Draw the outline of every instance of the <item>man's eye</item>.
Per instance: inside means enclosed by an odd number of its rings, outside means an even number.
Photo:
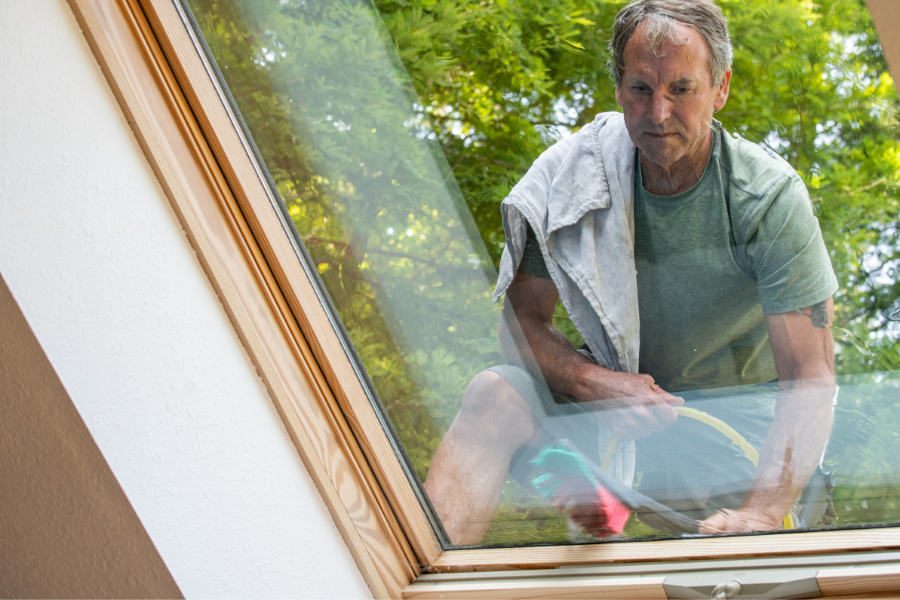
[[[677,86],[672,90],[676,93],[681,94],[688,92],[688,89],[684,87],[678,86]]]
[[[641,85],[639,86],[634,86],[633,89],[638,92],[642,93],[647,91],[650,89],[646,86]]]

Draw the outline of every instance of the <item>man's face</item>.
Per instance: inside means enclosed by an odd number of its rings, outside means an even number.
[[[633,142],[641,151],[645,158],[665,168],[670,168],[683,159],[690,163],[693,155],[702,150],[714,110],[719,110],[726,103],[731,72],[727,72],[720,85],[713,86],[708,68],[709,50],[701,35],[694,29],[679,23],[676,27],[676,40],[689,42],[681,45],[666,41],[661,56],[656,56],[645,41],[643,33],[646,24],[642,23],[627,42],[623,55],[624,63],[622,83],[616,90],[617,103],[623,108],[626,127]]]

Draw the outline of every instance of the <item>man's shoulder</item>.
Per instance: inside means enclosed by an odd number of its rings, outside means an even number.
[[[802,219],[801,215],[813,216],[809,194],[803,179],[789,163],[774,152],[751,142],[738,135],[722,131],[722,167],[727,173],[729,189],[728,194],[733,226],[737,228],[738,236],[746,243],[756,232],[765,218],[785,222],[789,219]]]
[[[548,232],[578,222],[588,211],[611,206],[611,193],[608,171],[625,170],[629,160],[633,169],[634,154],[621,113],[608,112],[600,114],[577,132],[561,139],[539,156],[528,171],[513,188],[501,206],[507,209],[514,208],[528,216],[536,231],[546,236]]]
[[[789,163],[773,151],[751,142],[737,134],[720,129],[722,142],[722,167],[727,173],[731,186],[750,198],[759,199],[784,186],[788,183],[801,181],[799,176]]]

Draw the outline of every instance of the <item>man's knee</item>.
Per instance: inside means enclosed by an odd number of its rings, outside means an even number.
[[[482,426],[503,428],[512,427],[521,428],[532,433],[537,430],[538,424],[528,403],[518,391],[504,378],[496,372],[487,370],[480,373],[471,381],[465,392],[459,416],[460,420],[477,422]]]

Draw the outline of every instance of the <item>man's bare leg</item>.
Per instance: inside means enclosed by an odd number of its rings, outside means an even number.
[[[497,508],[513,454],[520,448],[530,443],[541,428],[526,401],[503,377],[491,371],[485,371],[475,377],[466,390],[461,409],[437,450],[424,487],[452,543],[456,545],[480,544]]]

